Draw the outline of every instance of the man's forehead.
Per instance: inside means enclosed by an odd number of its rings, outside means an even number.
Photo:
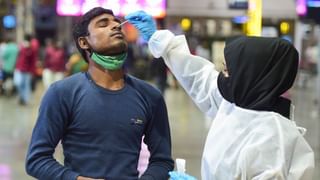
[[[105,13],[100,15],[99,15],[94,18],[93,18],[91,22],[96,22],[104,19],[107,20],[112,20],[116,19],[116,17],[110,14]]]

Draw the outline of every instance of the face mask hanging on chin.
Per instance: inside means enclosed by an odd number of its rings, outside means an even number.
[[[105,69],[110,70],[117,70],[121,69],[126,59],[127,55],[127,53],[123,53],[118,55],[112,56],[107,56],[98,54],[94,52],[93,52],[91,56],[91,59],[96,63],[101,66]]]

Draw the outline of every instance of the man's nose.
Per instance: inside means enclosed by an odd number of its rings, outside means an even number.
[[[122,26],[121,27],[121,23],[117,23],[119,22],[115,23],[114,24],[112,28],[112,30],[121,30]]]

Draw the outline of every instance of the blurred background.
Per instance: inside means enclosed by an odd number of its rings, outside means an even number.
[[[229,37],[242,34],[251,36],[280,37],[286,39],[295,45],[300,54],[300,64],[298,76],[294,86],[286,95],[295,104],[294,119],[298,125],[307,128],[306,139],[314,150],[316,159],[315,180],[320,179],[320,166],[319,162],[320,144],[320,104],[320,0],[173,0],[0,0],[0,180],[21,180],[34,179],[25,174],[24,163],[27,148],[36,119],[39,103],[46,90],[53,82],[81,71],[86,71],[87,65],[76,50],[72,37],[72,24],[84,13],[93,7],[100,6],[112,9],[117,17],[123,18],[128,13],[142,9],[153,15],[157,19],[158,29],[169,29],[176,34],[186,34],[191,53],[204,57],[216,64],[219,71],[223,60],[223,51],[225,39]],[[164,64],[162,59],[154,60],[148,51],[146,42],[142,40],[135,28],[127,23],[123,28],[129,43],[128,55],[125,68],[128,73],[145,80],[160,89],[166,99],[170,121],[174,158],[186,158],[186,168],[188,173],[200,179],[200,164],[203,147],[212,119],[204,116],[192,102]],[[27,101],[20,98],[18,88],[24,88],[14,84],[15,70],[22,68],[20,61],[27,61],[32,65],[28,70],[31,75],[30,84],[33,90],[29,94],[31,100]],[[60,145],[55,154],[58,161],[63,162],[63,158]],[[32,58],[25,56],[30,51],[37,55]]]

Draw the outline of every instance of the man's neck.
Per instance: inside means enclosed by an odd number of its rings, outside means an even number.
[[[118,90],[123,88],[124,86],[124,73],[122,69],[111,71],[104,69],[98,65],[92,62],[90,62],[88,71],[93,81],[98,85],[106,89],[111,90]]]

